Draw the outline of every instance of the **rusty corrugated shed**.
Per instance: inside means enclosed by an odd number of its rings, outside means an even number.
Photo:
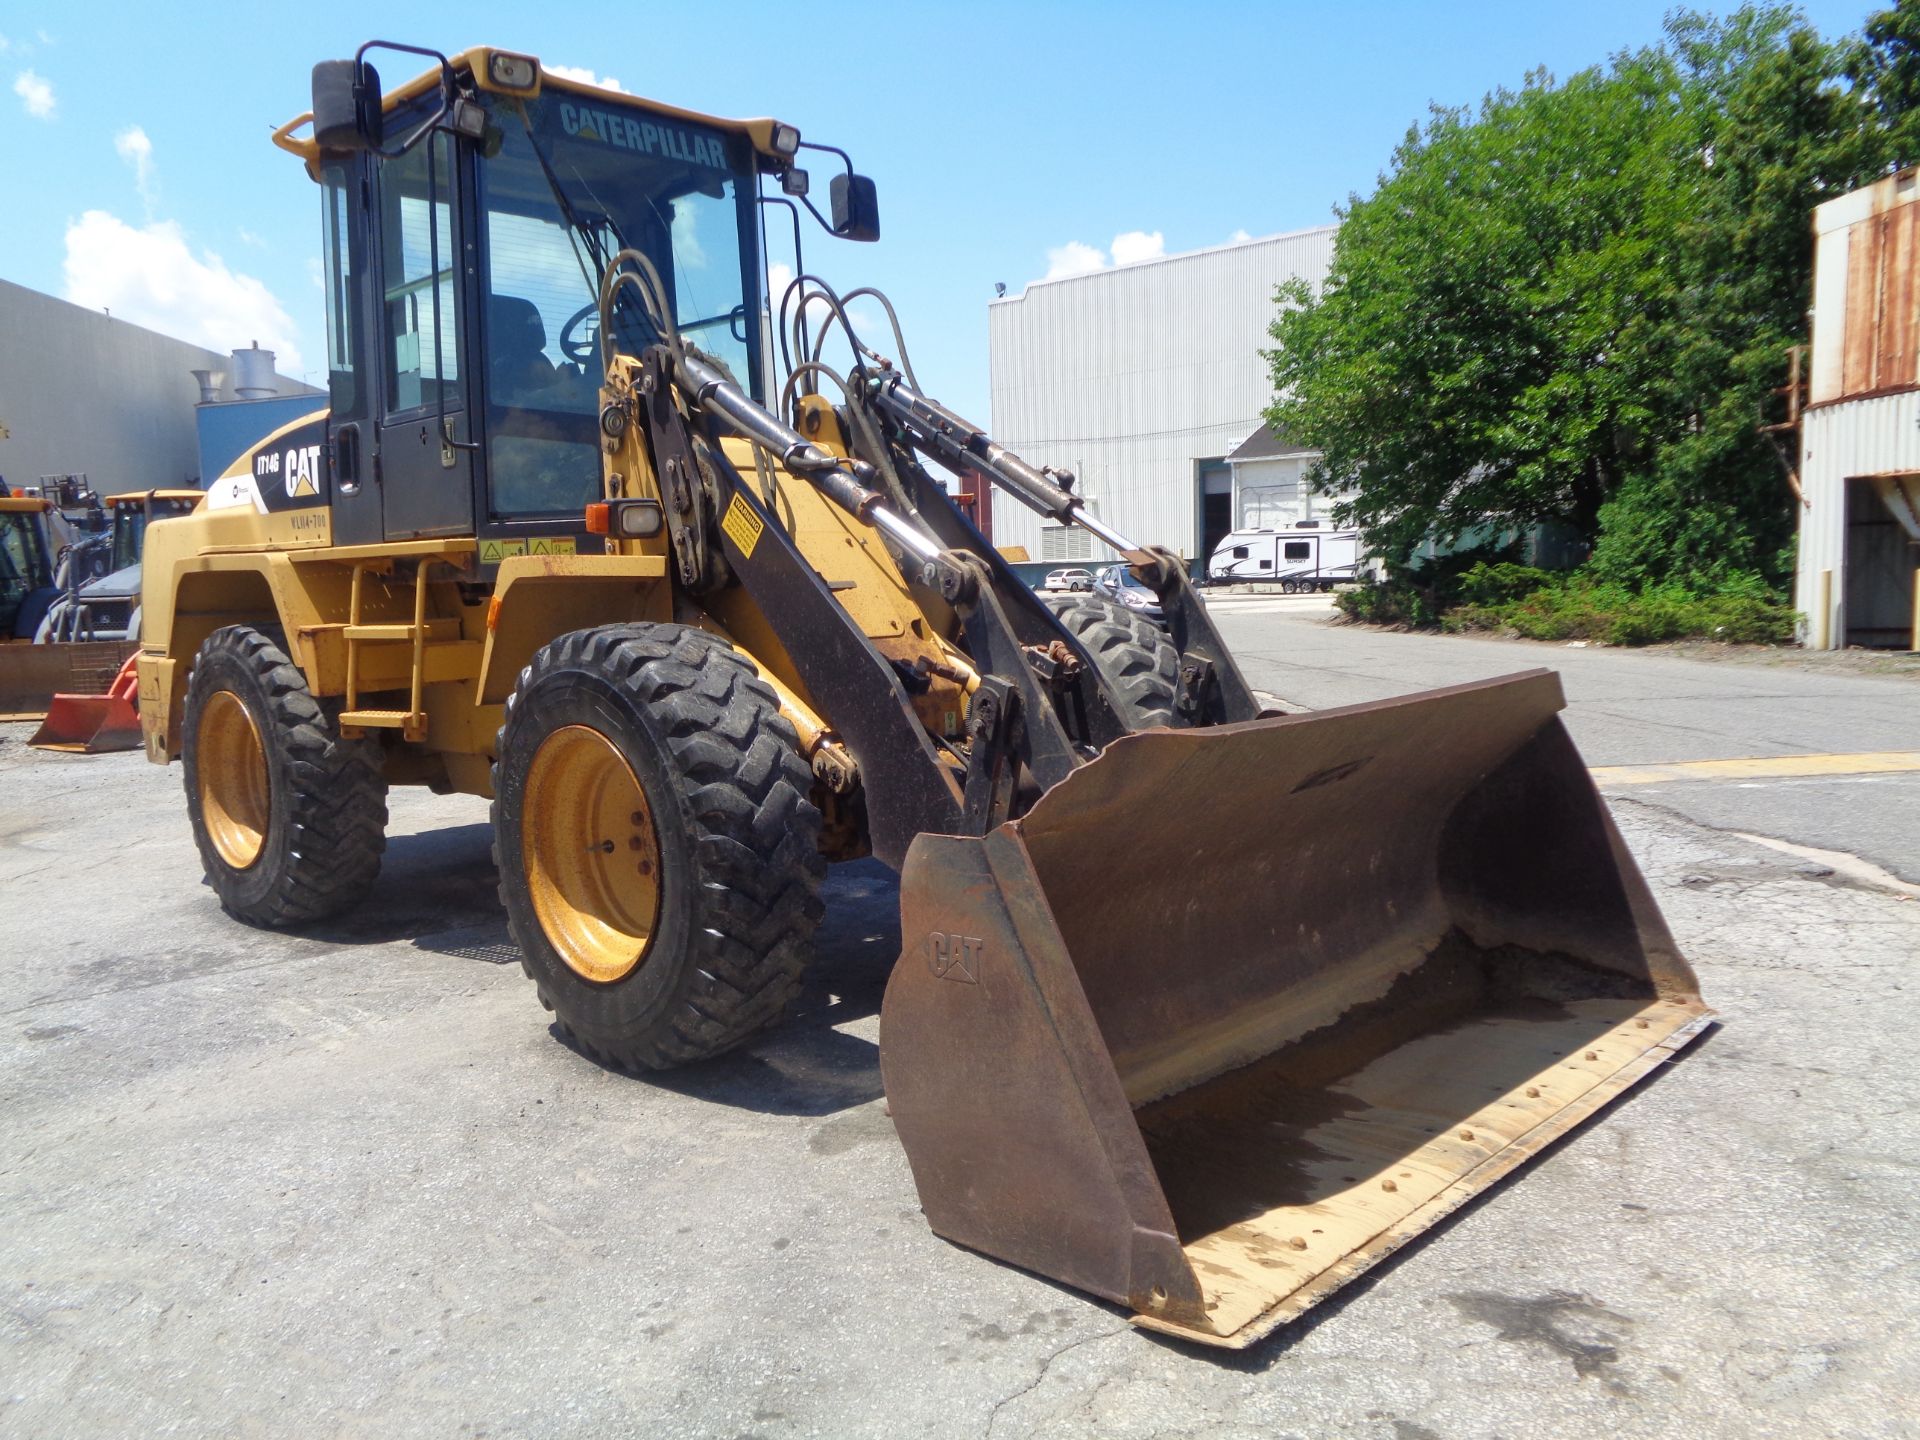
[[[1808,405],[1801,424],[1801,478],[1806,504],[1801,508],[1794,602],[1805,618],[1803,641],[1813,648],[1903,644],[1912,631],[1915,566],[1920,550],[1901,526],[1887,495],[1906,496],[1914,487],[1905,477],[1920,475],[1920,170],[1908,169],[1819,206],[1814,213],[1815,264]]]

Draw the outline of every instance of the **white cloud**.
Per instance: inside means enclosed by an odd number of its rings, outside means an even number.
[[[326,290],[325,270],[320,257],[310,255],[307,259],[307,273],[314,288],[323,292]]]
[[[707,257],[698,235],[698,225],[701,208],[694,196],[683,196],[672,201],[672,212],[670,241],[676,268],[703,269],[707,266]]]
[[[30,69],[20,72],[13,83],[13,91],[21,100],[28,114],[34,118],[49,120],[53,118],[56,107],[56,100],[52,84]]]
[[[134,171],[137,190],[150,218],[154,203],[153,172],[153,148],[151,140],[140,126],[134,125],[116,135],[114,143],[116,152]]]
[[[795,277],[794,269],[783,262],[773,262],[768,267],[768,279],[771,302],[777,313],[782,296]]]
[[[618,80],[611,77],[597,77],[592,67],[577,67],[542,63],[544,72],[581,83],[616,92],[626,93],[625,88]]]
[[[1076,240],[1047,250],[1048,266],[1044,279],[1053,280],[1096,272],[1112,266],[1123,266],[1163,257],[1165,253],[1165,237],[1161,231],[1148,232],[1135,230],[1115,235],[1109,251]]]
[[[1247,242],[1253,238],[1245,228],[1237,228],[1229,237],[1227,243],[1232,244],[1239,244]]]
[[[1127,265],[1162,257],[1165,253],[1165,239],[1162,232],[1131,231],[1116,235],[1110,247],[1114,265]]]
[[[866,344],[887,353],[893,349],[892,331],[884,313],[877,305],[863,298],[847,308],[847,315],[860,339]]]
[[[110,311],[114,316],[220,352],[254,342],[277,351],[279,370],[289,374],[301,374],[302,362],[295,324],[274,294],[258,279],[232,271],[214,252],[193,253],[177,223],[165,220],[137,228],[104,211],[92,210],[68,226],[65,238],[64,297],[74,304]]]
[[[1044,278],[1050,280],[1088,273],[1106,268],[1108,261],[1105,253],[1097,248],[1078,241],[1070,241],[1062,246],[1047,250],[1048,269]]]

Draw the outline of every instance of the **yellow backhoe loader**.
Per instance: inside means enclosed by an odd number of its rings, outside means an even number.
[[[1315,715],[1263,712],[1175,557],[1096,520],[1064,474],[1034,468],[922,392],[895,325],[884,356],[847,323],[846,297],[803,275],[776,302],[764,290],[763,206],[809,211],[838,238],[877,239],[875,188],[837,151],[776,120],[727,121],[584,85],[507,51],[425,52],[421,78],[384,93],[368,53],[315,67],[312,111],[275,133],[321,187],[331,404],[242,456],[190,517],[154,523],[147,544],[139,706],[149,758],[182,761],[193,833],[215,894],[242,921],[293,926],[356,904],[380,868],[387,787],[408,783],[490,797],[503,905],[539,997],[582,1048],[624,1068],[680,1066],[740,1044],[779,1019],[809,957],[826,863],[872,853],[900,871],[903,945],[882,1005],[882,1076],[928,1220],[938,1234],[1132,1307],[1141,1324],[1214,1345],[1242,1346],[1305,1309],[1643,1078],[1709,1022],[1695,985],[1559,720],[1560,685],[1544,670]],[[1086,527],[1158,595],[1163,627],[1089,596],[1039,599],[984,542],[929,467],[975,473],[1057,522]],[[830,214],[816,208],[802,153],[831,162]]]

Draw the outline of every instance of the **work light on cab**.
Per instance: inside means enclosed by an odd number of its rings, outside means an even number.
[[[493,51],[488,58],[488,75],[494,86],[504,92],[530,95],[537,92],[540,72],[537,60],[532,57],[508,52]]]

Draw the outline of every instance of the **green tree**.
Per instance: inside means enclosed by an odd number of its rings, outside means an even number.
[[[1604,580],[1713,582],[1737,571],[1776,575],[1792,522],[1775,459],[1754,429],[1762,403],[1783,377],[1785,347],[1803,334],[1811,268],[1810,208],[1883,169],[1893,143],[1870,86],[1846,83],[1867,52],[1861,41],[1826,43],[1787,7],[1748,7],[1721,21],[1686,12],[1670,17],[1665,41],[1558,82],[1543,72],[1487,97],[1475,112],[1439,109],[1406,136],[1372,196],[1350,200],[1329,280],[1317,296],[1298,284],[1283,291],[1269,358],[1279,399],[1268,420],[1326,453],[1319,477],[1340,477],[1358,489],[1349,510],[1389,560],[1406,563],[1424,540],[1487,536],[1553,519],[1571,524],[1594,546],[1593,568]]]

